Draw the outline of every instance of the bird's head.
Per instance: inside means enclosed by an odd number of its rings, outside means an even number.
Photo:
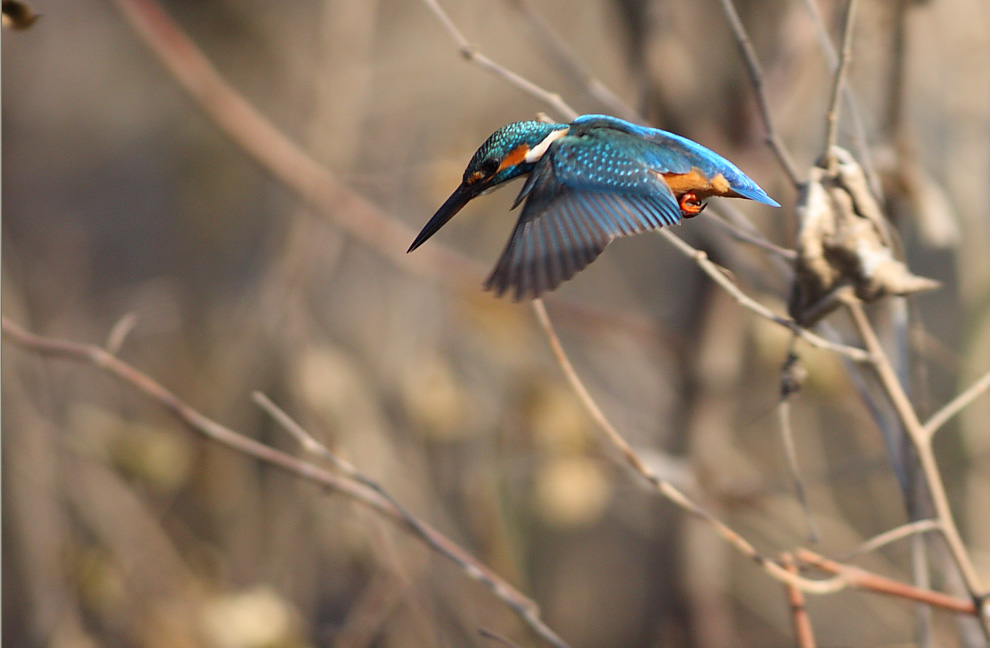
[[[472,199],[530,171],[554,141],[567,133],[568,125],[535,121],[522,121],[504,126],[491,135],[474,154],[465,171],[461,184],[433,216],[411,245],[409,251],[416,249],[444,225]]]
[[[563,124],[557,124],[534,121],[524,121],[510,124],[501,128],[491,135],[474,154],[464,173],[462,186],[474,189],[481,189],[474,196],[495,188],[503,183],[525,174],[529,172],[554,140],[566,133],[568,126]]]

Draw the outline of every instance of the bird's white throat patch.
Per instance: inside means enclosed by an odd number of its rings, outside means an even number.
[[[525,157],[525,162],[529,163],[533,163],[541,159],[552,143],[569,132],[569,127],[564,129],[554,130],[542,140],[539,144],[528,151]]]

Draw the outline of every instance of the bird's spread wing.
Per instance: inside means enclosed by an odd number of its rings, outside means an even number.
[[[661,176],[633,155],[623,152],[623,147],[592,137],[564,137],[553,144],[533,170],[519,194],[516,204],[525,199],[526,203],[508,244],[484,287],[500,295],[512,289],[517,300],[530,293],[534,297],[556,287],[592,262],[614,238],[678,223],[681,219],[681,212],[675,197]]]

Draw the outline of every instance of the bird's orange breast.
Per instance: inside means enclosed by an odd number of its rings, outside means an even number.
[[[710,178],[697,167],[693,167],[689,172],[681,174],[670,173],[660,174],[674,194],[678,196],[687,193],[694,193],[700,200],[714,195],[723,196],[734,194],[729,183],[723,174],[719,173]]]

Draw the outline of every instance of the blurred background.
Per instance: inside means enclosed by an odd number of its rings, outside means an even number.
[[[3,32],[3,315],[35,332],[101,345],[120,320],[133,325],[118,354],[206,415],[268,445],[303,454],[249,399],[255,389],[268,394],[318,438],[540,604],[546,622],[574,646],[793,646],[785,591],[701,524],[646,490],[599,440],[598,430],[568,387],[529,308],[485,293],[473,265],[462,276],[430,255],[449,247],[486,270],[493,265],[513,224],[511,188],[474,202],[423,249],[397,263],[409,242],[357,240],[340,226],[366,215],[343,197],[333,209],[314,209],[223,133],[184,92],[119,9],[145,2],[33,1],[43,16],[30,30]],[[452,565],[375,513],[200,438],[130,388],[88,368],[40,358],[3,344],[3,641],[10,646],[341,647],[491,645],[477,630],[486,627],[523,646],[544,645],[502,603]],[[417,231],[455,186],[474,149],[496,128],[552,109],[465,60],[426,3],[413,0],[331,0],[309,3],[167,1],[162,6],[238,92],[371,208]],[[807,525],[794,496],[774,413],[789,334],[743,310],[664,240],[644,235],[614,243],[598,261],[545,300],[576,368],[609,418],[648,461],[769,555],[807,542]],[[927,383],[912,394],[923,419],[990,367],[990,6],[986,0],[861,1],[850,76],[872,157],[913,272],[942,281],[944,288],[913,300],[926,329],[914,351]],[[538,25],[545,20],[593,75],[651,124],[688,136],[730,158],[784,205],[781,210],[732,201],[773,242],[794,246],[796,193],[767,148],[750,80],[717,0],[471,1],[444,3],[453,20],[480,52],[560,95],[580,112],[609,112]],[[809,378],[792,407],[798,454],[825,554],[838,554],[908,519],[877,426],[837,358],[799,345]],[[783,140],[804,172],[821,152],[831,69],[808,7],[817,8],[834,42],[846,3],[788,0],[736,0],[765,70],[766,91]],[[965,538],[984,579],[990,579],[990,399],[982,398],[952,422],[937,440],[940,463]],[[848,592],[807,602],[820,646],[914,646],[915,607],[906,602]],[[763,251],[733,239],[708,212],[676,231],[731,271],[748,294],[784,313],[791,277]],[[909,552],[902,542],[858,560],[869,569],[909,582]],[[953,617],[935,613],[938,645],[959,645]],[[851,147],[849,121],[844,119],[839,142]],[[844,314],[829,320],[848,335]]]

